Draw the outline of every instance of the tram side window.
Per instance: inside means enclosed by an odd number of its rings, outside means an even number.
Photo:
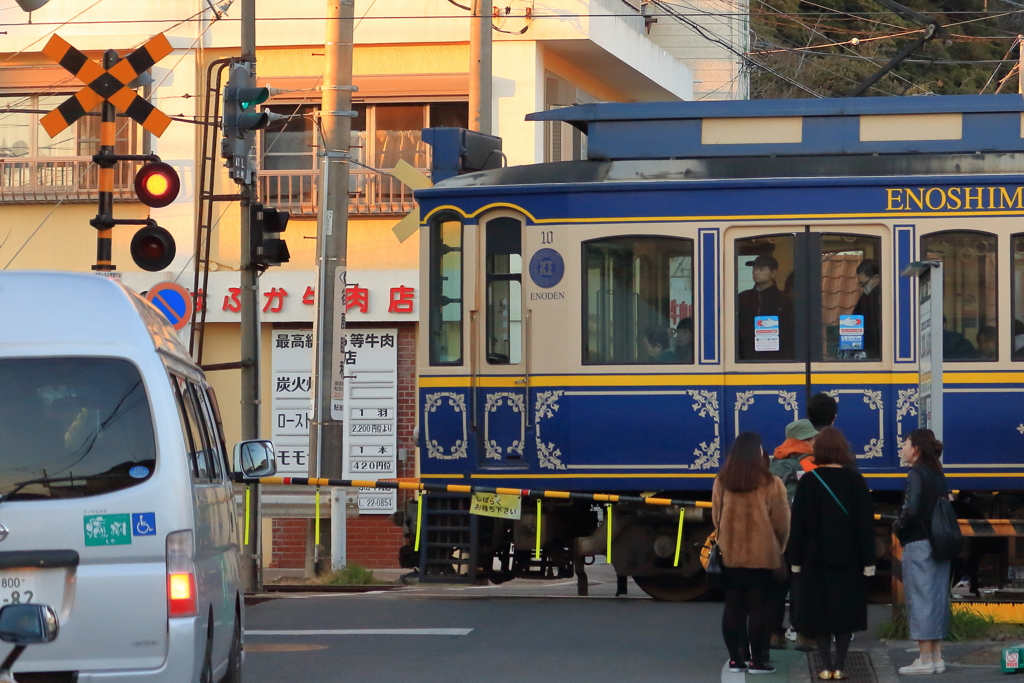
[[[821,300],[823,361],[881,360],[882,347],[882,321],[883,283],[880,238],[854,234],[823,234],[822,239],[821,272]]]
[[[1024,233],[1011,236],[1013,258],[1011,264],[1013,318],[1012,341],[1012,361],[1024,361]]]
[[[521,362],[522,316],[522,257],[521,253],[522,231],[521,222],[509,216],[490,220],[486,225],[486,270],[487,304],[486,328],[487,340],[487,363],[492,364],[517,364]]]
[[[652,236],[630,236],[594,240],[583,244],[583,287],[584,295],[583,364],[692,364],[694,359],[693,292],[693,243],[690,239]]]
[[[926,260],[939,260],[943,262],[943,361],[969,361],[998,360],[997,240],[995,235],[969,231],[948,231],[923,236],[921,240],[921,259]]]
[[[738,362],[785,362],[794,360],[794,258],[795,240],[793,235],[775,235],[736,240],[736,357]]]
[[[442,218],[431,223],[429,248],[430,254],[429,273],[430,283],[429,352],[431,365],[461,365],[463,341],[463,227],[460,221]]]

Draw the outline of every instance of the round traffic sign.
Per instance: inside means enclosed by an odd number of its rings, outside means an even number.
[[[156,307],[167,319],[174,329],[180,331],[190,322],[193,312],[193,303],[191,295],[187,289],[175,282],[164,282],[151,287],[145,298]]]

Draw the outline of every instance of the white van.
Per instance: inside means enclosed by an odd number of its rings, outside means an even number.
[[[53,643],[28,649],[14,668],[20,683],[90,683],[94,681],[240,682],[241,678],[243,619],[239,529],[219,412],[212,390],[163,316],[142,298],[112,281],[91,274],[0,271],[0,606],[22,602],[49,604],[58,614],[61,636]],[[269,450],[264,474],[273,470],[273,450]],[[270,442],[248,442],[246,448],[266,447]],[[0,659],[11,650],[0,642]]]

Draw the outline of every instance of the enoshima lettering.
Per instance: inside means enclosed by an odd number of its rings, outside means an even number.
[[[1003,210],[1024,209],[1024,190],[1021,186],[1011,187],[984,186],[976,187],[886,188],[886,211],[948,211]]]

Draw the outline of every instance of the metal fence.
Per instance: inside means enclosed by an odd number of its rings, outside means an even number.
[[[90,202],[98,200],[99,169],[88,156],[76,157],[24,157],[0,158],[0,203],[38,203],[63,201],[68,202]],[[136,199],[133,185],[134,177],[143,162],[121,162],[114,168],[114,201],[130,201]]]
[[[89,156],[76,157],[18,157],[0,158],[0,204],[15,203],[92,202],[98,199],[99,169]],[[391,176],[360,169],[350,171],[350,215],[404,216],[415,208],[412,190]],[[319,170],[287,170],[283,171],[259,171],[258,176],[260,198],[263,203],[289,212],[295,216],[316,216],[319,204]],[[133,184],[135,174],[144,162],[119,162],[114,169],[114,201],[136,201]]]
[[[349,189],[350,197],[350,215],[404,216],[415,208],[412,190],[391,176],[354,168],[350,173]],[[295,216],[313,216],[317,214],[319,203],[319,170],[296,170],[292,171],[258,171],[260,201],[265,204],[288,212]]]

